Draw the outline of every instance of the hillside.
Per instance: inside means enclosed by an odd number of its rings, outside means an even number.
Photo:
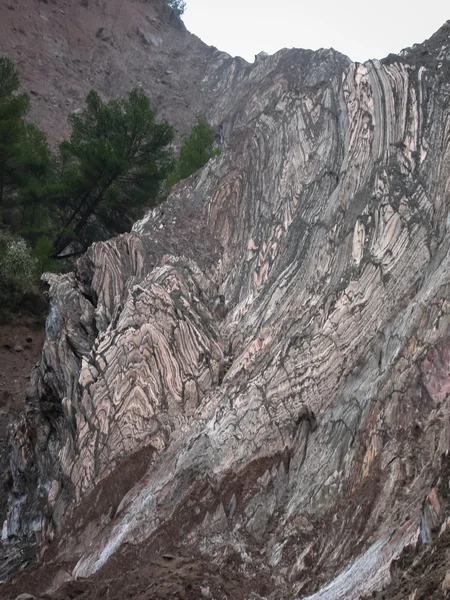
[[[404,575],[410,600],[430,597],[430,590],[414,582],[414,570],[428,573],[431,548],[439,558],[432,598],[445,598],[443,557],[447,551],[449,416],[450,239],[449,234],[450,28],[448,23],[428,41],[384,60],[353,64],[335,50],[283,50],[252,65],[194,43],[207,62],[198,88],[207,99],[207,116],[222,138],[223,153],[173,190],[167,202],[147,214],[128,234],[92,246],[70,274],[43,277],[50,308],[41,364],[33,371],[24,413],[12,436],[6,549],[9,554],[0,571],[4,580],[39,559],[39,563],[2,586],[7,599],[27,591],[40,598],[166,598],[360,600],[390,584],[381,597],[398,599]],[[146,7],[166,16],[162,2],[130,3],[129,10]]]
[[[19,69],[23,86],[31,95],[32,107],[29,118],[44,129],[54,144],[68,135],[67,115],[82,108],[87,92],[94,87],[107,99],[122,96],[133,87],[142,86],[151,98],[161,118],[169,118],[182,134],[188,131],[197,116],[205,112],[206,100],[198,87],[208,63],[220,53],[204,44],[186,30],[182,22],[164,2],[121,0],[8,0],[0,4],[0,55],[7,55],[14,60]]]

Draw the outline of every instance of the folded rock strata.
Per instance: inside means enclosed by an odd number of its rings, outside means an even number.
[[[161,556],[170,549],[200,553],[219,566],[236,559],[236,569],[254,582],[253,591],[273,598],[356,599],[387,583],[391,561],[420,537],[425,544],[446,517],[438,487],[449,488],[444,469],[449,446],[450,260],[450,131],[449,24],[424,45],[385,60],[353,65],[333,51],[285,51],[257,62],[251,75],[233,84],[233,62],[226,81],[204,80],[204,85],[226,85],[230,108],[225,150],[196,175],[176,186],[167,203],[154,209],[125,236],[93,245],[78,263],[74,274],[44,277],[50,304],[44,353],[27,398],[25,413],[12,438],[12,483],[8,536],[34,535],[47,555],[69,562],[69,578],[110,577],[130,547],[145,548],[146,556]],[[121,462],[147,448],[144,470],[120,498],[96,517],[97,526],[80,517],[80,507],[120,469]],[[226,100],[216,106],[217,122],[224,122]],[[245,588],[234,597],[251,597]],[[71,514],[78,525],[69,530]]]

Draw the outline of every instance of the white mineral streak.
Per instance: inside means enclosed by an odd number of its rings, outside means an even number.
[[[359,266],[363,256],[365,240],[365,228],[363,223],[358,219],[355,224],[353,239],[352,257],[356,264]]]
[[[390,562],[398,557],[406,541],[404,537],[394,536],[391,540],[381,539],[374,543],[363,555],[350,565],[335,579],[331,583],[315,594],[303,598],[303,600],[359,600],[362,594],[367,594],[379,589],[382,582],[389,578],[389,568]],[[417,531],[401,532],[412,541],[417,535]]]

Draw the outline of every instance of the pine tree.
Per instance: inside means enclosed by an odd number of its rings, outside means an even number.
[[[60,178],[50,194],[55,198],[62,220],[62,229],[55,242],[55,253],[60,254],[73,240],[85,249],[92,241],[128,230],[143,208],[157,202],[161,185],[173,167],[173,156],[170,146],[173,136],[173,128],[166,122],[157,122],[148,98],[141,89],[133,89],[124,100],[113,100],[105,104],[95,91],[88,93],[86,110],[80,115],[71,115],[72,132],[69,140],[60,145]]]
[[[20,220],[20,233],[34,245],[41,235],[49,235],[54,227],[54,210],[47,192],[49,185],[55,176],[55,162],[49,148],[46,135],[33,124],[25,124],[18,147],[18,165],[16,175],[19,187],[16,202]]]
[[[220,149],[215,147],[215,140],[216,136],[214,130],[204,119],[200,119],[193,128],[191,133],[185,137],[181,146],[179,156],[174,170],[168,179],[168,185],[169,189],[177,182],[190,176],[204,166],[211,158],[220,154]]]
[[[5,57],[0,57],[0,208],[4,205],[9,188],[14,188],[17,184],[17,175],[19,167],[20,144],[23,140],[24,130],[24,123],[23,119],[29,107],[29,97],[25,94],[18,94],[19,83],[19,76],[12,61]]]
[[[183,0],[166,0],[167,4],[179,15],[181,15],[184,13],[186,6],[186,2]]]

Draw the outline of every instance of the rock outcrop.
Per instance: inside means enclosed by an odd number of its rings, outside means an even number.
[[[84,598],[124,598],[124,568],[134,569],[135,597],[147,598],[142,578],[148,565],[182,555],[208,562],[207,573],[190,588],[194,597],[229,598],[224,581],[217,579],[217,568],[246,582],[240,586],[233,578],[233,598],[359,599],[388,583],[391,563],[407,546],[431,541],[447,515],[449,427],[450,285],[450,148],[449,24],[424,45],[381,61],[354,64],[334,51],[285,51],[258,60],[254,66],[221,56],[201,82],[216,103],[210,107],[209,120],[221,126],[226,150],[197,174],[177,186],[166,203],[150,212],[129,234],[92,246],[70,275],[44,277],[50,306],[43,360],[34,373],[24,415],[12,439],[10,513],[4,532],[12,539],[30,536],[42,550],[38,578],[26,574],[5,588],[12,595],[29,581],[58,598],[71,597],[75,585]]]

